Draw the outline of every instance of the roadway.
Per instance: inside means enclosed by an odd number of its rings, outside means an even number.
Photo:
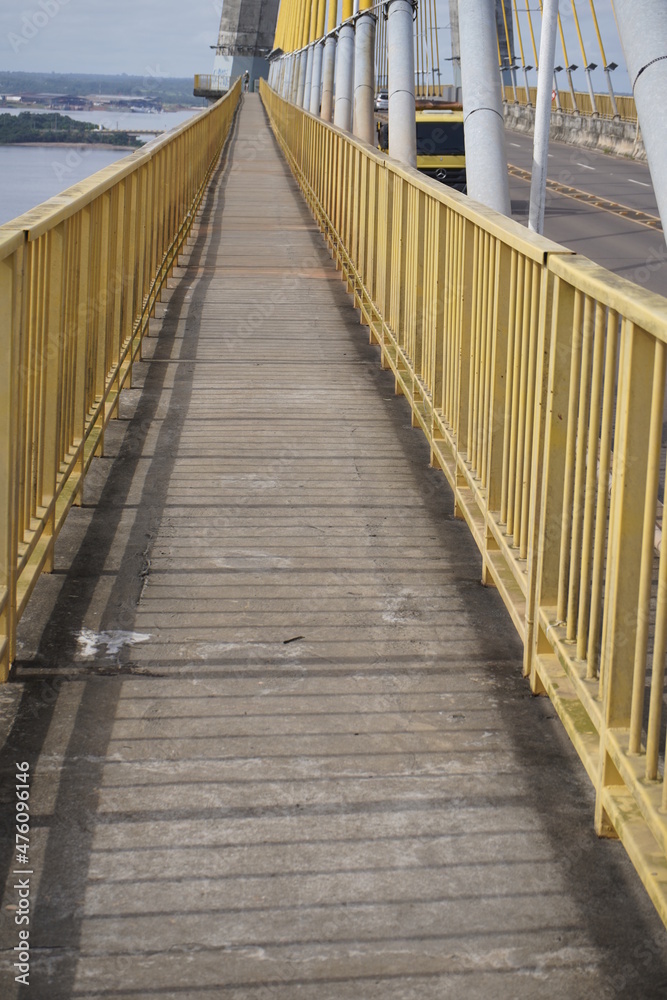
[[[545,236],[586,256],[618,274],[650,290],[667,296],[667,252],[663,234],[642,224],[548,189],[545,219]],[[655,216],[659,214],[648,168],[644,163],[560,143],[551,143],[549,157],[549,178],[557,182]],[[529,171],[532,163],[532,136],[508,130],[506,134],[508,159],[510,163]],[[526,224],[528,215],[529,181],[510,175],[510,187],[513,217]]]

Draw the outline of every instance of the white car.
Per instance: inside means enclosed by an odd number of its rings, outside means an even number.
[[[388,112],[388,91],[382,90],[377,93],[375,100],[375,112]]]

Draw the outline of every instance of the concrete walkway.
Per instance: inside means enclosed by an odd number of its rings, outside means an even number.
[[[480,585],[480,559],[464,524],[454,518],[443,475],[428,468],[428,449],[368,340],[268,128],[258,97],[248,96],[177,283],[173,283],[136,378],[89,479],[85,507],[73,511],[59,547],[56,573],[42,579],[23,623],[17,680],[0,691],[7,836],[13,838],[15,764],[31,763],[31,989],[16,987],[10,965],[18,938],[15,863],[10,840],[4,855],[2,998],[154,1000],[532,1000],[667,997],[667,936],[620,845],[594,837],[592,790],[547,700],[533,699],[520,676],[521,648],[497,593]]]

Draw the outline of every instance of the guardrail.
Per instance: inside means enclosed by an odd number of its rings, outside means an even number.
[[[555,97],[552,103],[552,111],[559,110],[565,113],[572,114],[576,113],[591,116],[596,115],[603,118],[614,119],[615,113],[609,93],[595,94],[596,109],[594,112],[590,94],[586,92],[575,91],[576,107],[570,90],[559,90],[558,95],[559,109]],[[537,87],[530,87],[528,92],[531,100],[526,100],[526,88],[517,86],[516,90],[511,86],[505,85],[504,90],[504,100],[509,104],[516,103],[526,106],[529,102],[534,108],[536,103]],[[637,123],[637,113],[634,95],[614,95],[619,118],[624,121]]]
[[[667,550],[654,554],[665,381],[666,301],[411,170],[285,101],[263,83],[261,93],[277,138],[330,247],[374,341],[429,442],[433,463],[442,469],[453,491],[456,514],[465,518],[481,552],[483,581],[497,585],[525,646],[524,670],[535,693],[548,692],[595,786],[597,833],[621,838],[662,917],[667,923],[667,785],[663,776],[664,665],[667,640]]]
[[[54,543],[71,505],[81,502],[84,477],[94,455],[102,451],[105,426],[117,410],[119,393],[131,380],[133,362],[140,357],[141,343],[163,285],[173,269],[230,128],[240,93],[240,80],[227,97],[147,147],[115,163],[0,228],[0,536],[0,680],[6,680],[15,652],[16,626],[41,572],[52,570]]]

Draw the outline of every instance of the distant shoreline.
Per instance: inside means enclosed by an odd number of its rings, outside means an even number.
[[[108,143],[56,142],[20,142],[4,143],[0,142],[0,148],[24,147],[57,148],[94,149],[138,152],[144,146],[130,146]]]

